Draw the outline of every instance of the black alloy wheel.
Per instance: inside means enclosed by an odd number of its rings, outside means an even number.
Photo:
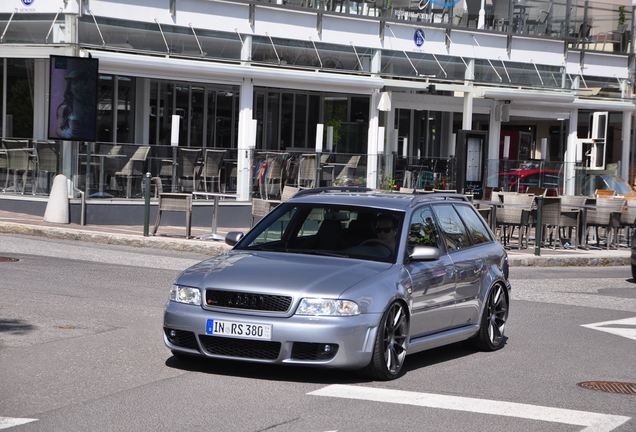
[[[505,326],[509,312],[507,295],[503,286],[499,284],[493,286],[488,296],[484,309],[479,331],[473,340],[477,349],[484,351],[493,351],[503,347]]]
[[[363,371],[368,377],[377,380],[391,380],[397,378],[400,374],[405,360],[408,343],[409,328],[408,315],[405,306],[401,303],[395,301],[384,314],[380,322],[377,333],[372,360],[369,364]]]

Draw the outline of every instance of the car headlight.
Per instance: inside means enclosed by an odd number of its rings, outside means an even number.
[[[307,298],[303,298],[300,303],[296,312],[296,315],[329,316],[352,316],[359,315],[359,305],[353,301],[347,300],[321,299]]]
[[[185,287],[186,286],[173,285],[171,289],[170,296],[170,300],[176,302],[189,304],[196,305],[201,305],[201,294],[199,288]]]

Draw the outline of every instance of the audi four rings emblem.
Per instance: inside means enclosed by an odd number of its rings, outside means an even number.
[[[228,303],[229,305],[247,307],[245,306],[254,307],[261,307],[264,303],[264,298],[262,295],[252,294],[247,294],[235,293],[231,298]]]

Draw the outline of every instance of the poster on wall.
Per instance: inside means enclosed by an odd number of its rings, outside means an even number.
[[[98,59],[51,55],[50,62],[49,115],[48,139],[56,140],[81,141],[94,142],[96,137],[97,98],[98,66]]]

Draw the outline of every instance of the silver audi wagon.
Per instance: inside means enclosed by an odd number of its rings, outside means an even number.
[[[477,349],[491,351],[501,348],[505,342],[504,331],[509,309],[510,289],[507,254],[473,206],[463,195],[439,193],[420,195],[376,192],[360,188],[318,188],[303,190],[279,205],[246,234],[235,232],[227,234],[226,242],[234,248],[224,255],[208,259],[184,271],[172,285],[164,316],[164,342],[178,358],[203,357],[269,363],[355,369],[374,380],[389,380],[400,376],[407,354],[461,341],[470,341]]]

